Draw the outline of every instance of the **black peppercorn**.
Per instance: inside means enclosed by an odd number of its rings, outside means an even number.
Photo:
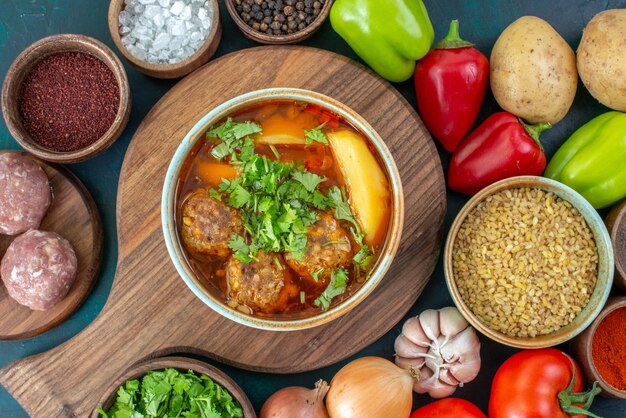
[[[237,12],[245,23],[250,27],[260,32],[272,35],[284,35],[298,32],[311,25],[320,14],[326,0],[234,0]]]

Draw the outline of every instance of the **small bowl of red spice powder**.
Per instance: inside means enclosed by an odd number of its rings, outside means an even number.
[[[127,75],[118,57],[104,44],[87,36],[71,34],[60,34],[42,39],[29,46],[17,57],[7,72],[2,89],[2,110],[8,129],[20,145],[29,152],[44,160],[67,163],[86,160],[105,150],[119,137],[128,122],[131,98]]]
[[[571,341],[572,352],[580,364],[583,372],[588,382],[597,381],[602,389],[601,395],[615,398],[626,399],[626,297],[610,298],[602,311],[587,330]]]

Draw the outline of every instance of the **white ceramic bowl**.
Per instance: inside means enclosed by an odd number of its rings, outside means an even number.
[[[213,109],[195,125],[182,141],[174,155],[167,172],[163,188],[161,213],[164,236],[169,254],[178,272],[189,288],[207,305],[218,313],[238,323],[255,328],[280,331],[299,330],[318,326],[333,320],[348,312],[364,300],[381,281],[388,270],[399,246],[404,216],[404,201],[400,176],[392,156],[384,142],[369,124],[353,110],[331,98],[316,92],[290,88],[274,88],[250,92],[234,98]],[[178,237],[175,222],[176,185],[182,165],[196,141],[202,138],[209,127],[240,108],[269,100],[290,100],[318,105],[342,117],[366,136],[376,149],[389,179],[392,193],[392,206],[390,223],[385,242],[370,278],[349,298],[325,312],[307,318],[289,319],[270,319],[257,317],[243,313],[228,306],[222,298],[209,291],[196,276],[188,264]]]

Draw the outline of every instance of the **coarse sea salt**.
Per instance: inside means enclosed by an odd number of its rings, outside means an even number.
[[[125,6],[119,16],[119,31],[122,38],[122,43],[131,54],[141,60],[156,64],[174,64],[182,61],[192,55],[202,46],[210,31],[213,11],[209,0],[125,0]]]

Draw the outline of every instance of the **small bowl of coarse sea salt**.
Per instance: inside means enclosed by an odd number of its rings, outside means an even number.
[[[179,78],[191,72],[207,62],[215,52],[219,44],[222,31],[217,0],[112,0],[109,7],[108,18],[109,29],[114,42],[124,57],[138,70],[150,76],[161,78]]]

